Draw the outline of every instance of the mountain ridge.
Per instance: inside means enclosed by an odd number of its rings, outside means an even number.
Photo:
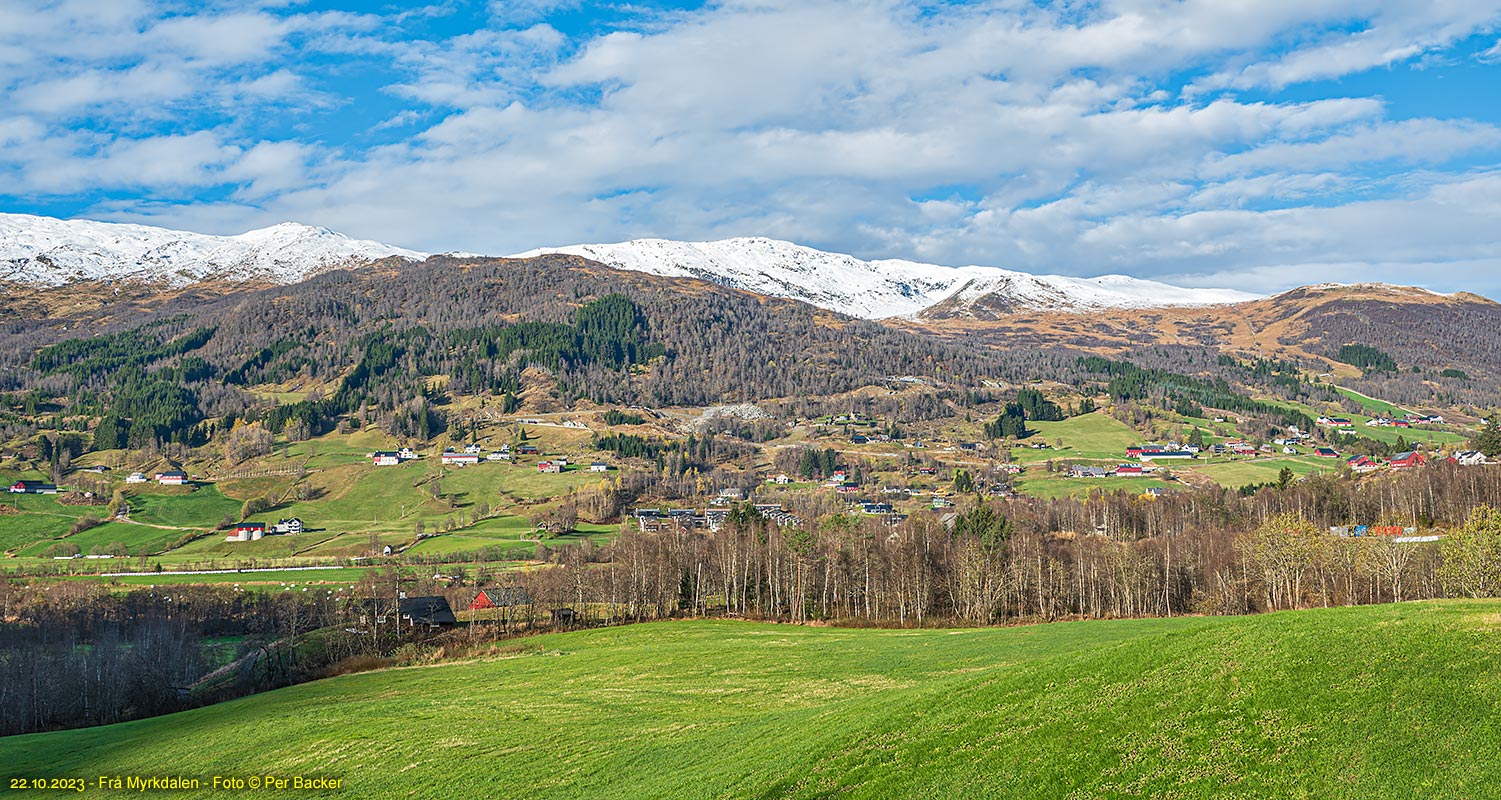
[[[509,258],[562,254],[588,259],[609,268],[673,278],[696,279],[761,295],[795,300],[855,317],[931,323],[1002,320],[1021,314],[1209,308],[1266,300],[1289,300],[1335,291],[1356,296],[1411,296],[1456,301],[1491,301],[1465,292],[1443,293],[1386,284],[1311,284],[1264,297],[1231,289],[1192,288],[1120,275],[1085,278],[1036,274],[983,266],[952,267],[898,259],[867,260],[765,237],[740,237],[702,242],[644,238],[611,244],[580,244],[530,249]],[[231,236],[208,235],[143,225],[0,213],[0,283],[43,290],[75,284],[129,282],[175,289],[212,281],[291,284],[331,269],[362,267],[392,257],[416,263],[432,255],[375,241],[354,239],[326,228],[287,222]],[[439,255],[457,258],[482,258],[477,254],[454,252]]]
[[[520,259],[554,252],[582,256],[615,268],[674,277],[693,277],[762,294],[790,298],[866,319],[970,316],[983,319],[1014,310],[1078,310],[1219,305],[1258,299],[1258,295],[1226,289],[1192,289],[1120,275],[1081,278],[1035,274],[984,266],[949,267],[900,259],[865,260],[765,237],[739,237],[705,242],[685,242],[662,239],[640,239],[618,243],[536,248],[511,256]]]
[[[61,219],[24,214],[0,213],[0,280],[37,286],[59,286],[82,281],[134,280],[161,283],[176,287],[209,279],[258,280],[289,284],[330,268],[363,264],[393,256],[416,260],[424,259],[427,254],[372,241],[353,239],[325,228],[286,222],[232,236],[207,235],[136,224]]]

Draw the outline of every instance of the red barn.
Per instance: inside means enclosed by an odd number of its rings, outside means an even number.
[[[468,607],[469,611],[494,608],[504,608],[531,604],[531,599],[524,589],[520,587],[505,587],[501,588],[488,588],[480,591]]]
[[[1389,464],[1392,469],[1405,469],[1423,466],[1426,462],[1426,458],[1421,454],[1416,452],[1405,452],[1392,458]]]

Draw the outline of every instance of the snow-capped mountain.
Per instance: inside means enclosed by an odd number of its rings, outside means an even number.
[[[855,316],[873,319],[904,316],[985,318],[1013,311],[1080,311],[1096,309],[1218,305],[1253,300],[1258,296],[1227,289],[1194,289],[1117,275],[1088,278],[1038,275],[983,266],[949,267],[902,260],[868,261],[767,238],[734,238],[709,242],[683,242],[648,238],[621,243],[541,248],[516,255],[523,258],[552,252],[578,255],[621,269],[674,277],[691,277],[767,295],[794,299]]]
[[[362,264],[390,256],[423,259],[425,254],[371,241],[356,240],[327,229],[287,222],[233,236],[214,236],[147,226],[0,213],[0,281],[52,287],[75,281],[131,279],[176,286],[212,278],[290,283],[331,268]]]

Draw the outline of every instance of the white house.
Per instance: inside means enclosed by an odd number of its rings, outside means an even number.
[[[419,457],[417,453],[409,447],[401,447],[395,454],[398,459],[402,461],[410,460],[414,460]]]
[[[599,461],[591,462],[590,471],[593,472],[608,472],[610,468],[608,463]]]
[[[486,460],[494,462],[509,460],[511,457],[509,451],[493,451],[486,456]]]
[[[477,453],[461,453],[453,451],[444,451],[441,455],[441,463],[448,465],[455,465],[459,466],[476,464],[479,463],[480,458]]]
[[[467,454],[480,454],[482,449],[479,443],[471,443],[465,446],[464,451]]]
[[[304,522],[296,517],[288,519],[279,519],[272,528],[272,532],[279,534],[301,534],[304,530]]]
[[[375,466],[395,466],[400,464],[402,460],[397,452],[387,451],[377,451],[371,454],[372,461]]]
[[[126,483],[131,484],[139,484],[148,482],[148,477],[142,472],[132,472],[125,480]]]
[[[185,485],[188,481],[188,477],[186,473],[180,470],[172,470],[155,474],[156,481],[161,485]]]

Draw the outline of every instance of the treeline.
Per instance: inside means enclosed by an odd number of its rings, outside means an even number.
[[[102,583],[81,581],[23,582],[0,576],[0,731],[1,735],[112,723],[180,710],[224,698],[289,684],[317,676],[350,650],[302,647],[300,636],[343,619],[340,603],[326,592],[238,592],[229,587],[187,586],[119,592]],[[198,687],[198,682],[227,665],[235,665],[210,686]]]
[[[1087,372],[1109,376],[1105,389],[1118,402],[1153,400],[1183,416],[1203,417],[1205,407],[1261,416],[1285,425],[1295,425],[1306,430],[1313,428],[1314,420],[1304,413],[1268,402],[1254,399],[1236,391],[1225,378],[1200,378],[1159,369],[1145,368],[1128,361],[1117,361],[1098,356],[1086,356],[1079,360],[1079,366]]]
[[[1082,506],[1084,527],[1061,529],[1033,504],[975,499],[949,520],[923,512],[894,527],[875,517],[833,513],[801,528],[777,527],[746,506],[737,507],[719,532],[685,529],[651,533],[627,532],[616,542],[600,548],[575,548],[553,554],[557,568],[530,573],[524,578],[539,601],[597,622],[612,623],[687,614],[866,624],[990,624],[1015,620],[1248,613],[1281,609],[1446,597],[1501,596],[1501,513],[1486,505],[1470,507],[1440,542],[1407,542],[1389,536],[1343,537],[1293,507],[1310,494],[1291,489],[1243,499],[1229,492],[1212,515],[1192,507],[1209,498],[1185,498],[1164,516],[1201,516],[1215,521],[1199,526],[1172,525],[1149,535],[1136,506],[1152,504],[1125,497],[1097,497]],[[1227,519],[1237,509],[1246,516]]]

